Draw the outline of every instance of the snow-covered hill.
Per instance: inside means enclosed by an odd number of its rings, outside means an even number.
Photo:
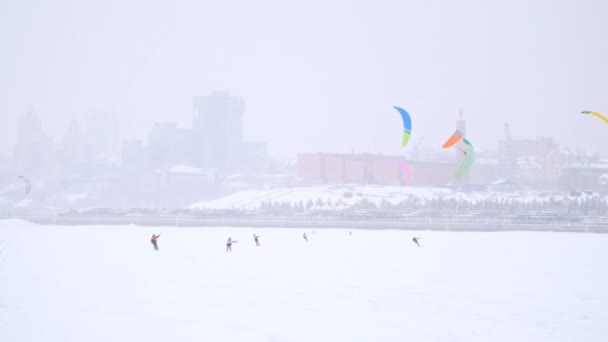
[[[454,191],[447,188],[437,188],[359,185],[330,185],[326,186],[292,187],[241,191],[215,200],[198,202],[188,206],[188,209],[200,210],[207,209],[230,209],[253,210],[258,209],[269,203],[287,203],[291,206],[301,205],[310,209],[342,209],[351,207],[364,201],[378,205],[384,202],[395,205],[405,201],[415,201],[423,203],[435,199],[441,199],[448,200],[453,199],[473,202],[487,200],[529,202],[562,201],[569,195],[538,191],[500,192],[466,192]],[[571,199],[580,200],[594,198],[599,198],[599,194],[582,192],[574,196],[570,196]]]

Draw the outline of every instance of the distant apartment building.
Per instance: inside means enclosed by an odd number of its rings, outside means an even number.
[[[118,117],[112,115],[101,113],[96,113],[88,116],[86,124],[86,137],[88,145],[87,157],[92,161],[103,162],[111,161],[119,158],[120,144],[120,123]]]
[[[608,194],[608,161],[600,161],[595,163],[578,163],[572,164],[567,167],[563,168],[560,177],[560,188],[567,191],[576,190],[588,190],[599,191]]]
[[[51,139],[43,133],[40,121],[34,111],[30,110],[26,115],[22,117],[19,123],[17,134],[17,139],[13,154],[13,165],[18,173],[33,175],[44,173],[48,173],[50,166],[55,160],[55,148]]]
[[[502,178],[511,180],[525,187],[538,188],[552,188],[556,186],[562,168],[568,160],[559,151],[560,147],[552,138],[526,139],[513,139],[511,136],[509,123],[505,123],[504,128],[504,138],[498,141],[498,161],[501,168]]]
[[[70,124],[63,138],[62,145],[62,162],[67,165],[71,165],[83,163],[86,158],[86,149],[87,141],[83,133],[80,128],[78,121],[74,120]]]
[[[455,179],[456,164],[452,162],[432,161],[418,161],[409,163],[412,175],[412,185],[425,186],[441,186],[452,183],[465,183],[470,181],[467,179],[459,181]],[[475,171],[473,168],[470,173]]]
[[[238,165],[243,142],[243,117],[245,109],[245,103],[242,97],[231,95],[227,92],[213,92],[210,96],[195,96],[193,103],[193,127],[195,142],[198,147],[198,162],[201,167],[212,167],[220,169],[231,169]]]
[[[155,123],[148,136],[149,159],[150,165],[155,168],[161,168],[179,164],[193,165],[196,161],[195,156],[198,150],[195,143],[192,129],[179,128],[176,123]]]
[[[269,166],[268,149],[267,144],[263,142],[244,142],[242,147],[240,165],[239,163],[241,169],[246,168],[247,172],[245,173],[262,173],[268,170]]]
[[[572,155],[567,151],[560,150],[551,151],[547,156],[546,160],[547,176],[552,179],[556,179],[560,177],[563,169],[567,167],[572,160]]]
[[[147,164],[148,151],[143,141],[136,139],[125,139],[122,144],[121,155],[121,159],[123,163],[127,166],[143,167]]]
[[[506,122],[505,127],[504,138],[498,141],[498,157],[501,162],[510,162],[520,157],[529,157],[546,158],[550,153],[559,149],[559,145],[551,138],[529,139],[512,139],[510,135],[510,126]]]
[[[243,137],[243,118],[245,110],[245,104],[242,97],[232,95],[227,92],[214,92],[210,95],[193,97],[192,128],[181,128],[172,122],[165,122],[155,123],[148,135],[147,146],[137,141],[125,141],[123,145],[122,160],[131,166],[146,165],[155,169],[166,169],[176,165],[185,165],[208,171],[214,170],[223,175],[238,173],[257,173],[266,171],[269,166],[267,147],[266,143],[245,141]]]
[[[482,184],[488,185],[496,181],[503,179],[503,171],[496,158],[477,156],[469,173],[468,181],[471,183]]]
[[[193,140],[196,148],[193,152],[196,156],[196,166],[204,168],[213,168],[227,172],[244,169],[249,164],[248,170],[260,171],[265,169],[267,165],[267,148],[265,143],[259,142],[245,142],[243,133],[244,129],[243,118],[245,111],[245,102],[243,97],[232,95],[228,92],[217,91],[207,96],[196,96],[193,101]]]

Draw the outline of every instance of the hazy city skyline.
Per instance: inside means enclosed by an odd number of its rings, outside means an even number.
[[[84,125],[86,117],[94,113],[109,113],[120,118],[122,138],[146,138],[155,122],[176,122],[182,127],[191,127],[193,97],[224,89],[245,99],[244,134],[246,139],[267,141],[270,157],[294,157],[296,152],[366,152],[402,155],[411,152],[400,147],[400,118],[391,106],[400,104],[413,116],[413,143],[424,138],[423,146],[438,146],[452,132],[460,110],[464,111],[470,140],[483,149],[495,149],[505,122],[510,122],[512,138],[553,137],[560,145],[608,155],[606,145],[601,143],[608,131],[602,121],[578,113],[586,109],[608,112],[607,88],[602,81],[608,77],[608,67],[603,58],[608,52],[602,21],[608,5],[599,1],[526,2],[518,0],[504,3],[429,1],[354,3],[349,1],[286,3],[279,1],[174,2],[165,4],[113,1],[79,3],[30,1],[0,4],[0,41],[5,51],[0,56],[0,87],[1,99],[0,153],[10,155],[15,145],[18,120],[32,107],[38,113],[43,129],[58,143],[74,118]]]

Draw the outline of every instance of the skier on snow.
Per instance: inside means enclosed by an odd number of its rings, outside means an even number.
[[[308,242],[307,234],[305,232],[303,235],[304,240],[307,242]]]
[[[256,246],[261,246],[259,241],[259,237],[261,236],[259,236],[254,233],[253,236],[253,238],[255,242]]]
[[[237,242],[239,241],[232,240],[230,236],[226,243],[226,252],[232,252],[232,244]]]
[[[153,234],[150,241],[151,241],[152,244],[155,251],[158,251],[157,239],[160,237],[160,234],[157,235]]]
[[[417,237],[415,237],[411,240],[415,243],[416,243],[416,246],[417,244],[419,248],[420,247],[419,240],[422,238]]]

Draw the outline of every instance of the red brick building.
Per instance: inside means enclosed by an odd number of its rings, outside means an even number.
[[[396,185],[417,185],[422,186],[446,184],[453,180],[454,170],[454,164],[447,162],[431,162],[409,161],[402,157],[366,154],[355,155],[314,153],[303,153],[298,154],[296,167],[298,180],[311,184],[324,183],[354,183]],[[405,172],[399,167],[399,163],[403,163],[411,171],[411,184],[408,183],[408,178]]]

